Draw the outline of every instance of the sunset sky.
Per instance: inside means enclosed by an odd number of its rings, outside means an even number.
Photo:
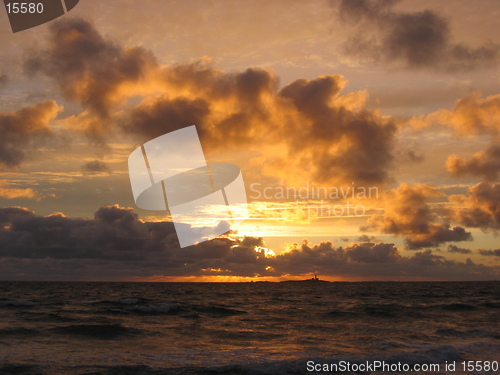
[[[13,34],[3,7],[0,11],[0,280],[234,281],[304,279],[316,272],[325,280],[499,280],[500,268],[500,39],[498,0],[464,1],[355,0],[351,1],[224,1],[83,0],[68,14],[47,24]],[[242,169],[251,214],[239,228],[228,235],[181,249],[172,223],[165,212],[137,209],[131,190],[127,162],[130,153],[146,141],[189,125],[196,125],[207,161],[233,163]]]

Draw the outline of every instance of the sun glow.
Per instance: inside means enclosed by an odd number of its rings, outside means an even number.
[[[179,276],[172,276],[156,275],[149,277],[135,277],[130,281],[139,282],[238,282],[242,283],[259,282],[278,282],[294,280],[296,281],[309,279],[315,275],[312,272],[307,274],[296,275],[286,274],[279,276],[263,276],[259,275],[251,276],[214,275]],[[323,280],[333,282],[340,282],[351,281],[349,278],[338,276],[333,277],[324,275],[326,276],[319,278]]]

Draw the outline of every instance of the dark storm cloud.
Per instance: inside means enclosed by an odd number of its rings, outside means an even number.
[[[500,249],[493,250],[477,249],[478,253],[484,256],[493,256],[500,257]]]
[[[355,181],[363,185],[376,185],[390,181],[389,173],[394,161],[394,150],[396,127],[392,121],[383,119],[372,111],[350,109],[338,94],[345,84],[342,76],[321,76],[314,80],[299,79],[282,88],[278,95],[292,106],[304,120],[296,122],[292,129],[283,128],[283,137],[288,140],[290,157],[296,155],[309,169],[314,181],[325,182],[336,176],[342,181]],[[277,163],[278,169],[281,163]]]
[[[127,261],[154,261],[158,255],[163,260],[167,259],[170,267],[186,263],[215,262],[213,267],[218,269],[221,258],[225,264],[239,264],[256,263],[264,254],[254,250],[263,244],[260,238],[247,238],[237,241],[226,238],[219,238],[180,250],[172,222],[143,222],[132,209],[114,205],[99,208],[92,219],[66,217],[61,213],[56,213],[46,216],[40,216],[29,210],[17,207],[0,208],[0,256],[35,259],[85,259]]]
[[[500,230],[500,183],[493,184],[482,182],[468,188],[468,195],[454,195],[449,198],[454,205],[453,210],[453,218],[460,223],[468,227],[474,227],[483,229],[485,231],[491,230],[496,231]]]
[[[301,245],[295,244],[293,248],[286,252],[277,256],[275,262],[275,268],[279,268],[283,272],[289,274],[299,274],[308,273],[315,270],[319,267],[322,271],[329,269],[333,271],[348,261],[347,253],[342,247],[336,248],[332,242],[322,242],[317,245],[311,245],[306,241]]]
[[[51,259],[51,268],[63,261],[80,260],[82,267],[88,268],[100,262],[109,262],[108,272],[98,274],[98,278],[113,278],[115,271],[118,276],[124,268],[129,270],[129,275],[150,276],[155,273],[168,272],[175,275],[211,274],[212,270],[224,269],[238,275],[251,276],[266,268],[264,251],[257,248],[263,243],[261,238],[246,238],[242,240],[233,240],[226,238],[218,238],[180,250],[173,222],[158,222],[144,223],[131,209],[115,205],[102,207],[96,211],[93,219],[69,218],[60,213],[42,216],[26,209],[13,207],[0,209],[0,258],[24,259],[29,267]],[[130,271],[129,261],[136,266],[135,271]]]
[[[498,267],[489,267],[477,264],[468,259],[464,262],[460,262],[448,260],[442,256],[434,254],[430,249],[416,253],[411,256],[402,256],[395,246],[390,243],[369,243],[351,244],[344,247],[336,247],[330,242],[323,242],[317,245],[310,245],[306,242],[300,246],[296,244],[293,248],[275,258],[275,262],[271,263],[274,269],[286,274],[309,274],[313,271],[317,271],[321,275],[329,275],[353,277],[364,279],[377,278],[389,279],[402,277],[406,278],[410,277],[438,279],[461,280],[469,280],[477,278],[473,273],[481,271],[480,279],[489,280],[497,278],[499,273]]]
[[[475,154],[468,160],[467,160],[456,155],[450,155],[447,160],[446,165],[449,172],[456,176],[472,176],[479,177],[487,181],[495,181],[498,179],[500,171],[500,145],[494,144],[484,151],[480,151]]]
[[[388,243],[380,243],[378,244],[366,242],[361,244],[355,245],[351,247],[347,247],[347,255],[351,261],[360,262],[370,263],[379,262],[391,263],[397,261],[401,257],[397,249],[394,244]]]
[[[36,56],[25,61],[25,70],[31,74],[42,73],[54,79],[67,99],[79,102],[94,115],[98,116],[99,121],[88,120],[86,132],[90,136],[102,140],[108,136],[114,125],[109,122],[112,110],[130,96],[142,96],[151,92],[168,92],[166,96],[155,100],[151,106],[152,114],[146,113],[143,107],[132,113],[132,119],[124,125],[125,130],[145,136],[157,135],[189,125],[196,124],[203,128],[203,118],[207,115],[208,107],[207,101],[231,101],[236,104],[233,112],[219,123],[219,133],[226,136],[243,132],[243,126],[252,118],[260,114],[260,95],[265,90],[277,87],[277,78],[263,69],[251,69],[235,74],[226,74],[198,63],[161,67],[152,53],[140,47],[126,47],[104,38],[91,23],[81,19],[66,18],[52,23],[50,28],[51,36],[49,45]],[[163,121],[158,123],[156,128],[147,121],[154,118],[159,118]],[[234,131],[234,121],[240,122],[239,131]],[[190,92],[196,92],[198,96],[193,98]]]
[[[140,143],[173,130],[195,124],[205,147],[210,151],[239,149],[243,146],[263,158],[263,174],[283,180],[290,179],[300,173],[304,179],[324,183],[350,183],[355,180],[358,185],[381,185],[391,180],[390,171],[393,166],[397,127],[392,121],[376,112],[363,109],[366,96],[362,93],[339,94],[347,82],[340,75],[322,76],[312,80],[299,79],[279,90],[279,79],[271,70],[251,68],[238,72],[224,72],[209,66],[206,60],[194,63],[160,66],[152,54],[141,48],[122,46],[106,39],[89,23],[83,20],[66,18],[51,25],[49,45],[25,63],[26,70],[32,73],[43,72],[56,82],[67,99],[79,102],[87,110],[75,119],[75,129],[82,129],[95,140],[106,141],[115,130],[129,135],[133,143]],[[145,98],[139,104],[121,111],[116,107],[132,97]],[[268,154],[262,151],[269,147],[280,147],[284,152]]]
[[[462,248],[450,244],[449,246],[448,244],[448,252],[453,253],[465,254],[469,254],[473,252],[470,249]]]
[[[95,161],[90,161],[82,165],[82,170],[86,173],[92,174],[95,173],[111,173],[111,172],[107,164],[99,160],[93,160]]]
[[[445,257],[434,254],[431,250],[427,250],[420,252],[416,253],[413,257],[409,258],[410,263],[422,266],[433,266],[441,264],[444,262]]]
[[[55,213],[48,216],[40,216],[29,210],[17,207],[0,209],[0,269],[4,278],[15,277],[20,273],[27,279],[93,279],[108,280],[158,276],[205,276],[215,275],[238,276],[280,276],[306,274],[317,270],[321,275],[369,278],[423,277],[445,279],[491,279],[498,275],[498,269],[475,264],[469,260],[462,262],[450,261],[427,250],[408,257],[402,256],[394,244],[368,242],[337,247],[330,241],[312,245],[305,241],[302,245],[292,244],[283,254],[275,255],[266,247],[262,238],[248,237],[241,239],[217,238],[183,249],[179,248],[173,222],[143,222],[132,209],[115,205],[102,207],[96,211],[93,219],[69,218],[60,213]]]
[[[247,105],[251,106],[250,110],[252,111],[259,108],[262,104],[260,100],[265,93],[273,93],[278,89],[279,81],[276,76],[264,69],[254,68],[249,68],[241,72],[229,73],[209,67],[206,62],[202,60],[191,64],[180,64],[168,66],[162,73],[162,78],[171,85],[179,90],[185,90],[188,92],[199,92],[202,96],[211,98],[215,100],[225,100],[235,97],[239,99],[237,105],[242,104],[241,110]]]
[[[466,231],[463,227],[457,226],[451,228],[449,224],[430,224],[424,229],[424,233],[421,233],[419,228],[416,233],[409,237],[405,238],[405,241],[408,249],[413,250],[420,249],[426,247],[436,247],[445,242],[451,242],[470,241],[473,239],[471,233]]]
[[[148,229],[145,224],[138,220],[137,215],[130,209],[122,208],[115,205],[99,209],[96,213],[94,219],[70,218],[60,213],[55,213],[48,216],[40,216],[30,211],[21,211],[10,208],[0,210],[0,217],[3,217],[4,226],[0,233],[2,244],[0,251],[1,256],[5,256],[25,258],[42,258],[65,259],[83,258],[94,259],[139,259],[145,256],[140,251],[134,252],[130,250],[140,250],[149,245],[148,238]]]
[[[30,216],[34,215],[34,212],[26,208],[18,207],[9,207],[5,208],[1,208],[0,211],[0,224],[5,225],[10,224],[11,220],[15,220],[17,218]]]
[[[124,131],[139,135],[142,139],[147,140],[155,138],[166,133],[186,127],[195,124],[202,128],[205,123],[206,119],[210,112],[210,108],[208,103],[201,99],[196,99],[192,100],[185,98],[178,98],[171,100],[164,98],[159,98],[147,105],[140,106],[131,111],[129,119],[122,125]]]
[[[121,124],[125,131],[149,138],[195,123],[202,139],[211,149],[239,147],[244,145],[250,149],[260,149],[267,146],[283,145],[288,154],[277,157],[262,156],[267,159],[266,172],[274,177],[286,178],[296,174],[299,170],[307,174],[309,179],[323,184],[334,179],[350,183],[354,181],[361,185],[378,185],[390,180],[390,170],[394,161],[393,152],[397,128],[393,123],[370,111],[350,109],[340,92],[346,83],[341,76],[323,76],[313,80],[299,79],[277,91],[276,86],[277,78],[270,72],[258,69],[249,69],[240,73],[225,73],[196,64],[168,69],[164,71],[167,80],[176,85],[177,89],[190,92],[189,97],[171,98],[172,94],[152,100],[148,100],[131,110],[129,117]]]
[[[182,113],[185,107],[189,105],[195,117],[191,123],[197,125],[201,136],[213,147],[227,147],[228,143],[238,145],[264,141],[261,132],[267,131],[267,136],[273,138],[273,129],[276,125],[272,123],[271,115],[279,109],[276,104],[276,93],[280,79],[271,71],[258,68],[249,68],[240,72],[228,73],[209,67],[205,62],[201,61],[191,64],[182,64],[165,67],[161,73],[162,80],[173,90],[167,90],[170,96],[176,92],[178,97],[173,99],[161,98],[156,105],[166,105],[172,109],[177,107]],[[174,125],[178,127],[182,125],[182,121],[172,118],[168,112],[165,116],[154,116],[161,122]],[[141,124],[134,121],[135,127],[143,128]]]
[[[345,52],[350,56],[382,63],[386,62],[399,64],[404,67],[413,69],[428,68],[449,71],[467,71],[495,65],[498,61],[499,53],[499,45],[488,43],[478,47],[474,47],[452,42],[449,22],[446,18],[430,10],[426,10],[418,12],[398,12],[393,9],[395,4],[400,1],[386,0],[344,0],[331,2],[337,7],[340,20],[355,28],[355,36],[351,37],[345,45]]]
[[[125,48],[111,41],[104,39],[90,23],[81,19],[64,18],[50,24],[50,39],[48,48],[42,51],[36,56],[29,58],[25,63],[25,70],[30,74],[35,74],[41,72],[50,77],[57,83],[61,91],[68,99],[80,102],[84,108],[89,110],[103,120],[109,119],[111,108],[122,101],[124,97],[121,91],[126,89],[127,85],[139,83],[143,81],[146,75],[157,63],[153,55],[141,47]],[[94,127],[86,130],[88,134],[98,138],[106,135],[105,123],[100,120],[100,128]]]
[[[407,247],[413,250],[428,247],[435,247],[442,243],[452,241],[463,241],[472,240],[471,234],[462,227],[458,226],[451,228],[447,222],[439,222],[448,218],[440,219],[428,203],[428,199],[439,197],[441,194],[435,189],[427,185],[420,184],[413,186],[406,184],[401,184],[398,188],[387,192],[384,209],[385,213],[382,215],[375,215],[370,218],[368,227],[362,229],[371,229],[398,236],[404,236]]]
[[[163,67],[158,71],[158,83],[166,94],[153,98],[147,98],[139,105],[130,110],[127,117],[119,123],[124,132],[135,134],[143,139],[157,136],[195,123],[203,140],[213,148],[264,142],[263,132],[265,128],[269,129],[265,135],[272,137],[275,124],[271,124],[271,113],[281,110],[276,104],[276,93],[278,85],[278,79],[272,72],[257,68],[249,68],[241,72],[233,73],[226,73],[208,66],[203,61],[190,64],[175,65]]]
[[[33,151],[54,135],[50,123],[57,115],[62,108],[57,105],[55,101],[49,100],[31,106],[22,108],[16,111],[0,111],[0,167],[12,168],[17,167],[23,162],[29,152]]]

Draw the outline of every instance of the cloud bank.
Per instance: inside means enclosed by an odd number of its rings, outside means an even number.
[[[474,263],[469,259],[465,262],[451,261],[426,249],[406,257],[391,243],[353,243],[338,248],[330,241],[311,246],[306,240],[302,245],[292,244],[283,252],[277,255],[271,250],[266,248],[262,238],[246,237],[241,239],[217,238],[183,249],[179,247],[172,222],[143,222],[132,209],[114,205],[99,208],[92,219],[67,217],[61,213],[41,216],[25,208],[13,207],[0,209],[0,268],[4,278],[21,279],[99,279],[103,280],[143,278],[155,276],[206,276],[277,277],[306,274],[316,271],[325,276],[336,277],[353,277],[357,279],[390,279],[409,278],[420,279],[479,280],[493,279],[499,275],[498,267],[489,267]]]

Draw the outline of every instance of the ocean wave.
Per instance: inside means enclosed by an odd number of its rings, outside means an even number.
[[[42,374],[44,373],[40,372],[40,366],[30,365],[8,364],[6,365],[0,365],[0,374],[5,375],[11,375],[9,374],[16,375],[25,375],[23,374],[29,375]]]
[[[340,318],[349,317],[353,317],[357,315],[356,313],[347,311],[339,310],[334,310],[326,313],[325,314],[326,317],[336,317]]]
[[[121,304],[128,305],[135,304],[139,303],[140,300],[136,298],[126,298],[124,299],[118,300],[117,302]]]
[[[476,309],[476,307],[469,304],[461,303],[453,303],[449,304],[441,305],[441,307],[443,310],[454,311],[471,311]]]
[[[39,302],[25,301],[7,300],[3,300],[1,301],[0,302],[0,307],[31,307],[40,305],[40,303]]]
[[[180,304],[176,303],[172,303],[174,304],[160,305],[142,305],[128,306],[124,307],[124,310],[133,312],[146,313],[159,313],[166,314],[175,312],[179,310],[180,308]]]
[[[482,329],[474,329],[462,331],[451,328],[444,328],[436,330],[436,334],[441,336],[460,337],[494,337],[498,336],[498,332],[494,332]]]
[[[58,313],[49,313],[30,311],[21,311],[20,315],[24,321],[39,322],[54,322],[58,323],[75,321],[75,319],[68,316],[62,315]]]
[[[500,302],[488,302],[484,303],[484,306],[492,308],[500,308]]]
[[[0,329],[0,339],[1,337],[10,336],[22,336],[38,334],[39,332],[36,330],[23,327],[11,327],[9,328],[4,328]]]
[[[56,333],[73,335],[99,339],[113,339],[118,338],[124,336],[136,334],[141,331],[135,329],[126,327],[120,324],[81,324],[79,325],[71,325],[53,328],[50,330]]]
[[[103,300],[88,302],[84,303],[84,305],[99,306],[111,306],[109,305],[116,306],[131,305],[135,304],[146,303],[149,301],[145,298],[121,298],[123,299],[115,300]]]
[[[399,310],[398,307],[395,307],[391,305],[382,306],[378,305],[380,306],[366,306],[362,309],[366,315],[385,318],[392,318],[396,316],[396,311]]]
[[[203,313],[214,316],[227,316],[236,315],[247,314],[247,312],[245,311],[227,308],[226,307],[210,306],[195,306],[197,307],[192,307],[192,309],[198,312]]]

